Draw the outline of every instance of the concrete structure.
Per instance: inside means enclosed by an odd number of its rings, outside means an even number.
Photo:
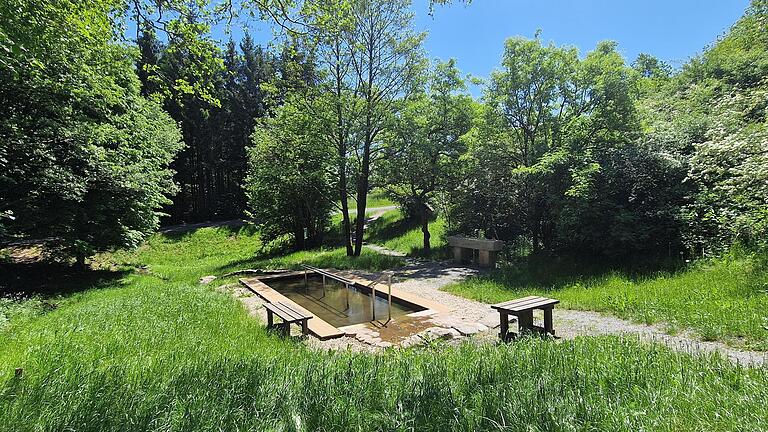
[[[454,260],[460,263],[465,263],[474,262],[483,267],[495,268],[498,252],[502,250],[504,246],[504,242],[500,240],[495,240],[475,238],[462,236],[448,236],[448,244],[453,248]]]

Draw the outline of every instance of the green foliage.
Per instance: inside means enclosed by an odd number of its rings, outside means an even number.
[[[713,108],[713,116],[706,141],[695,144],[690,163],[689,179],[694,180],[699,187],[694,203],[688,209],[687,215],[692,228],[708,234],[705,243],[727,245],[737,242],[745,245],[767,247],[768,225],[768,114],[768,80],[761,88],[755,88],[748,92],[738,92],[720,99]]]
[[[276,111],[275,117],[267,119],[260,123],[253,135],[253,146],[250,150],[249,171],[245,186],[249,201],[249,214],[259,226],[264,237],[271,240],[287,234],[292,235],[296,249],[302,249],[319,246],[329,222],[329,214],[332,203],[333,179],[328,177],[330,156],[322,141],[318,140],[317,124],[300,105],[299,101],[288,101]]]
[[[641,104],[648,130],[648,142],[677,161],[687,170],[687,192],[680,211],[684,224],[682,231],[686,246],[697,253],[720,252],[737,242],[754,247],[765,247],[767,198],[765,168],[768,163],[768,107],[766,103],[768,66],[768,6],[764,0],[754,0],[743,16],[718,42],[687,64],[680,73],[654,87],[657,91],[646,95]]]
[[[178,128],[158,105],[139,96],[139,82],[133,68],[133,51],[113,41],[114,23],[120,3],[106,1],[84,4],[80,2],[40,2],[13,1],[0,7],[3,49],[0,53],[0,103],[8,112],[0,121],[0,190],[3,231],[15,235],[49,239],[50,251],[59,256],[77,258],[80,263],[98,250],[136,246],[158,226],[158,210],[175,190],[168,165],[181,146]]]
[[[636,72],[626,66],[613,43],[604,42],[580,61],[575,49],[543,45],[540,40],[514,38],[507,41],[501,69],[494,73],[484,96],[486,104],[473,132],[466,136],[470,150],[464,157],[466,181],[452,192],[449,220],[454,230],[473,235],[478,230],[487,236],[530,245],[531,250],[562,254],[577,251],[612,256],[625,256],[646,251],[668,251],[670,241],[676,246],[678,186],[684,175],[683,170],[638,142],[640,127],[635,105],[638,92]]]
[[[267,93],[262,87],[275,80],[279,61],[270,53],[255,45],[247,34],[238,48],[231,40],[223,53],[212,39],[206,26],[194,25],[195,31],[182,38],[171,38],[167,45],[159,42],[152,27],[146,24],[137,40],[141,54],[137,66],[142,83],[142,91],[150,97],[162,101],[165,108],[181,126],[186,147],[174,161],[175,179],[181,188],[167,209],[169,216],[166,222],[173,223],[242,217],[245,206],[245,196],[241,187],[246,174],[247,155],[246,150],[257,118],[264,116],[269,108]],[[200,71],[201,62],[209,66]],[[194,39],[194,43],[188,43],[188,39]]]
[[[719,340],[740,348],[768,351],[768,332],[764,329],[768,323],[765,311],[768,306],[768,273],[759,256],[730,256],[722,259],[701,261],[687,269],[675,272],[643,273],[634,275],[615,271],[602,272],[590,277],[585,264],[567,266],[561,263],[543,262],[516,265],[504,269],[491,276],[474,278],[446,287],[449,292],[489,303],[496,303],[528,295],[546,295],[561,299],[564,307],[605,312],[646,324],[662,323],[671,331],[692,329],[703,340]]]
[[[473,101],[466,91],[466,86],[453,60],[436,63],[429,75],[429,87],[425,93],[419,94],[404,102],[386,138],[385,154],[380,166],[380,175],[388,193],[399,203],[409,216],[420,221],[423,239],[423,249],[429,254],[431,233],[428,224],[436,206],[435,199],[438,192],[452,188],[457,178],[451,174],[457,170],[456,165],[460,155],[466,151],[460,138],[470,130],[473,113]]]

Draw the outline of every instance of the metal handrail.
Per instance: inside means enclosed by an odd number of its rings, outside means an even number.
[[[310,270],[317,273],[338,281],[347,285],[355,285],[355,282],[349,279],[339,276],[327,271],[311,266],[304,264],[300,265],[306,270]]]
[[[366,287],[371,289],[371,305],[372,321],[376,321],[375,305],[376,293],[376,286],[384,276],[388,276],[388,292],[387,296],[388,300],[388,320],[381,325],[386,326],[392,319],[391,315],[392,299],[391,289],[393,272],[386,272],[366,286]],[[328,277],[344,284],[347,291],[346,306],[349,310],[349,293],[348,291],[350,286],[355,286],[356,282],[345,278],[324,270],[304,264],[300,264],[305,270],[305,284],[308,288],[307,270],[317,273],[323,276],[323,285],[325,288],[325,278]]]
[[[300,264],[305,270],[305,286],[309,287],[308,286],[307,273],[307,269],[323,276],[323,289],[325,289],[325,278],[327,277],[335,280],[344,284],[346,291],[346,310],[349,310],[349,287],[355,285],[354,281],[350,280],[334,274],[318,268],[304,264]]]
[[[379,277],[366,286],[372,290],[371,297],[371,301],[372,321],[376,321],[375,310],[375,296],[376,292],[375,285],[379,283],[386,275],[387,279],[388,291],[387,295],[388,299],[388,318],[386,322],[380,324],[385,327],[392,319],[391,315],[392,297],[391,291],[392,281],[393,272],[389,271],[384,273]]]

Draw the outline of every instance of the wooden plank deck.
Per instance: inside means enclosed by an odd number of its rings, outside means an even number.
[[[308,326],[309,332],[319,339],[324,340],[341,337],[346,334],[323,320],[316,317],[312,313],[262,282],[257,278],[242,278],[238,281],[244,286],[266,301],[272,303],[281,302],[289,304],[293,308],[307,315],[311,315],[315,318],[308,320]]]

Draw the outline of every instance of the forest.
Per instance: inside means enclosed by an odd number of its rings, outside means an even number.
[[[766,4],[756,0],[737,23],[714,44],[676,70],[647,53],[627,62],[609,40],[584,53],[534,37],[507,39],[495,73],[481,81],[482,97],[472,98],[458,60],[428,60],[405,2],[305,4],[296,17],[306,30],[288,30],[279,45],[257,46],[248,34],[238,43],[230,40],[222,46],[211,37],[212,12],[199,6],[167,4],[176,17],[160,24],[151,18],[163,10],[105,1],[88,16],[93,22],[80,23],[84,6],[76,2],[56,4],[44,10],[21,1],[8,3],[4,10],[2,98],[7,115],[2,116],[2,233],[9,238],[47,239],[50,252],[82,261],[98,251],[135,246],[162,225],[245,218],[259,225],[267,238],[290,238],[298,249],[317,247],[330,228],[331,214],[342,213],[341,241],[352,255],[360,254],[366,199],[374,187],[382,190],[423,227],[424,247],[430,248],[428,221],[438,216],[446,220],[448,231],[505,240],[519,252],[561,255],[589,254],[615,260],[641,255],[698,257],[720,253],[735,244],[766,247],[768,168],[766,148]],[[134,39],[120,33],[131,15],[138,18]],[[337,8],[355,8],[350,22]]]
[[[179,430],[768,430],[766,354],[768,335],[768,0],[751,0],[739,19],[677,66],[647,52],[627,59],[620,41],[606,40],[586,49],[545,39],[546,29],[521,37],[511,28],[488,77],[465,73],[461,58],[433,58],[425,46],[430,34],[415,24],[415,12],[433,14],[457,4],[471,11],[476,1],[439,0],[413,5],[410,0],[4,0],[0,5],[0,431]],[[318,268],[378,284],[388,281],[390,322],[393,287],[405,297],[421,296],[460,324],[405,330],[412,345],[380,339],[370,342],[346,329],[338,342],[288,333],[286,338],[265,327],[267,301],[240,278],[244,275],[297,275]],[[556,297],[556,335],[498,341],[496,305],[526,296]],[[490,270],[451,261],[449,236],[504,241],[498,262]],[[269,38],[255,28],[254,21],[269,27]],[[478,334],[463,331],[470,320]]]

